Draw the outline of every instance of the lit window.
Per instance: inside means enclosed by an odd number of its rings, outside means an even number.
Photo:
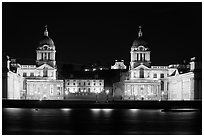
[[[50,85],[50,94],[53,95],[53,85]]]
[[[154,73],[153,78],[157,78],[157,74],[155,74]]]
[[[59,96],[61,93],[61,89],[60,85],[57,85],[57,92]]]

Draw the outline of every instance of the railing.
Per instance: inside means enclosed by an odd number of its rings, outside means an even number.
[[[152,69],[168,69],[168,66],[151,66]]]
[[[36,68],[36,65],[21,65],[21,68]]]

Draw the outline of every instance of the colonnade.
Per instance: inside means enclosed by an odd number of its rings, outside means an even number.
[[[131,57],[131,61],[150,61],[150,54],[148,53],[132,53]]]

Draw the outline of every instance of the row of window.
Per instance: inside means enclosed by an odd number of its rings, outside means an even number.
[[[164,78],[164,74],[162,72],[160,75],[160,78]],[[154,73],[153,78],[157,78],[157,74],[155,74]]]
[[[43,71],[43,77],[48,77],[48,72],[47,71]],[[23,72],[23,77],[27,77],[27,73],[25,72]],[[32,71],[30,74],[30,77],[34,77],[34,73]],[[53,75],[53,71],[51,74],[51,78]],[[37,75],[40,76],[40,73]]]
[[[99,82],[97,81],[101,82],[104,80],[86,80],[86,81],[90,82],[88,81]],[[68,83],[70,81],[77,82],[77,80],[67,80]],[[82,81],[83,81],[83,80],[82,79]]]
[[[140,73],[139,78],[144,78],[144,70],[140,70]],[[164,78],[164,74],[162,72],[160,75],[160,78]],[[157,74],[153,74],[153,78],[157,78]],[[134,73],[134,77],[136,78],[136,73]],[[150,77],[149,74],[149,72],[147,77],[149,78]]]
[[[78,85],[86,85],[86,82],[82,83],[84,84],[78,83]],[[100,87],[102,84],[103,83],[99,83]],[[70,85],[70,83],[67,83],[67,85]],[[76,85],[76,83],[73,83],[73,85]],[[96,84],[97,83],[92,84],[95,86]],[[87,84],[90,85],[90,82]]]
[[[36,91],[36,85],[30,85],[29,87],[28,85],[28,90],[31,96],[32,95],[35,93],[36,94],[40,94],[45,92],[45,91],[41,89],[42,87],[47,88],[47,86],[41,86],[41,88],[39,86]],[[63,91],[62,86],[58,85],[57,86],[57,95],[61,95]],[[53,85],[48,86],[50,87],[49,91],[52,96],[54,93],[54,89]]]
[[[88,92],[88,93],[92,92],[97,93],[101,92],[103,88],[93,88],[93,90],[90,89],[92,88],[86,88],[88,89],[84,88],[77,88],[79,89],[75,88],[67,88],[67,91],[66,89],[65,94],[71,93],[82,92]]]

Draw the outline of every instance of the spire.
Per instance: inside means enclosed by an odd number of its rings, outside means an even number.
[[[142,29],[141,31],[142,27],[140,25],[139,28],[138,37],[142,37]]]
[[[48,36],[48,32],[47,27],[49,26],[45,25],[45,27],[44,36]]]

